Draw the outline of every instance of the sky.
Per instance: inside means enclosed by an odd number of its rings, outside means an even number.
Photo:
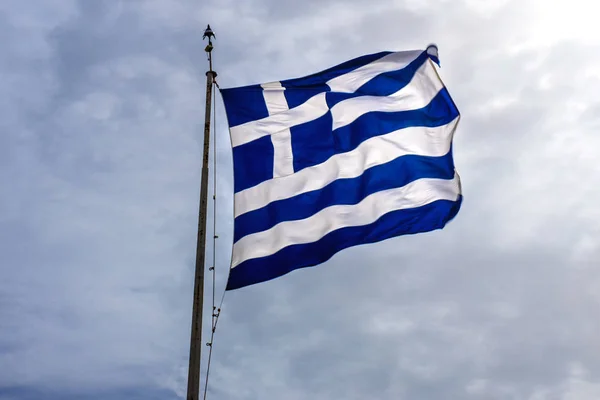
[[[206,59],[202,34],[208,22],[216,33],[214,64],[222,88],[303,76],[364,54],[425,48],[432,41],[439,46],[442,77],[462,114],[454,142],[454,159],[463,184],[464,200],[460,213],[445,229],[346,249],[321,266],[296,271],[274,280],[227,293],[215,338],[208,399],[436,399],[595,400],[600,398],[600,141],[600,29],[596,20],[600,6],[586,0],[378,0],[307,0],[290,3],[278,0],[52,0],[34,1],[5,0],[0,3],[0,93],[0,400],[61,399],[185,399],[202,145]],[[233,197],[231,150],[221,97],[217,94],[215,124],[217,151],[217,203],[216,296],[223,294],[231,254]]]

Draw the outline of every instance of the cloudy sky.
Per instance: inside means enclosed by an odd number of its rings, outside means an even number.
[[[597,400],[600,396],[600,96],[600,30],[597,23],[598,6],[587,0],[378,0],[308,0],[292,2],[277,0],[3,0],[0,4],[0,188],[0,400],[58,399],[177,399],[185,397],[200,173],[206,61],[202,33],[208,22],[216,32],[215,67],[222,88],[306,75],[360,55],[387,50],[419,49],[434,41],[440,47],[441,74],[462,114],[453,149],[465,196],[462,211],[444,230],[347,249],[320,267],[297,271],[276,280],[227,293],[215,343],[209,399],[460,399]],[[217,297],[222,293],[227,273],[232,239],[232,169],[228,134],[221,99],[217,96],[218,199]]]

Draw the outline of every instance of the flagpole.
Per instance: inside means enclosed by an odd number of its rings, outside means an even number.
[[[200,198],[196,256],[191,331],[188,377],[187,400],[199,400],[199,395],[202,340],[202,327],[204,284],[205,256],[207,208],[209,151],[212,91],[213,84],[217,74],[212,69],[212,39],[214,35],[209,24],[202,38],[208,38],[209,42],[205,49],[209,63],[209,69],[206,73],[207,78],[206,85],[206,101],[202,165]]]

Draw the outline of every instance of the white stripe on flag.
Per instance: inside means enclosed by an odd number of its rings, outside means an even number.
[[[293,155],[290,129],[288,128],[270,136],[274,149],[273,177],[275,178],[293,174]],[[278,82],[273,82],[262,84],[263,93],[269,116],[288,111],[289,109],[284,93],[285,88]]]
[[[460,194],[460,180],[458,174],[451,180],[425,178],[414,181],[403,187],[380,191],[365,197],[360,203],[352,205],[336,205],[328,207],[305,219],[293,221],[284,221],[265,231],[249,235],[242,238],[234,244],[233,249],[232,268],[247,260],[271,255],[288,246],[315,242],[322,238],[329,233],[340,228],[366,225],[374,222],[387,213],[398,210],[417,208],[439,200],[456,201]]]
[[[410,83],[398,91],[388,96],[364,96],[352,98],[342,101],[333,106],[331,110],[333,121],[333,130],[348,125],[364,114],[375,111],[394,112],[419,109],[427,106],[444,86],[436,72],[430,60],[427,60],[416,72]]]
[[[383,57],[346,74],[334,78],[327,82],[332,91],[337,92],[352,93],[374,77],[383,73],[399,70],[406,67],[422,53],[422,50],[411,51],[395,52]]]
[[[451,122],[445,125],[437,127],[408,127],[383,135],[373,137],[363,142],[354,150],[344,153],[336,154],[323,163],[304,169],[294,174],[274,180],[268,180],[235,194],[235,217],[254,210],[259,209],[274,201],[289,198],[307,192],[320,189],[337,179],[354,178],[362,175],[365,170],[374,166],[384,164],[404,155],[442,156],[448,153],[459,116]]]

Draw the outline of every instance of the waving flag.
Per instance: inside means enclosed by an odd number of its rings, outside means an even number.
[[[437,48],[431,45],[427,50],[377,53],[356,58],[324,71],[306,77],[221,90],[229,123],[234,166],[234,244],[228,291],[275,278],[294,270],[322,263],[344,248],[379,241],[398,236],[441,229],[458,213],[462,199],[460,179],[455,170],[452,154],[452,140],[460,115],[436,70]]]

